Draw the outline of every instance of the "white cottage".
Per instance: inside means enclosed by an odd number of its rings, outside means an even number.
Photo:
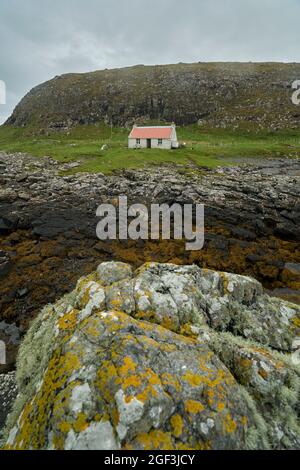
[[[139,127],[135,125],[132,130],[129,136],[128,145],[129,148],[156,148],[167,149],[178,148],[179,144],[177,138],[176,127],[174,123],[170,126],[159,126]]]

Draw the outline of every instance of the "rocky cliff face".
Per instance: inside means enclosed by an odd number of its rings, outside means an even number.
[[[299,333],[300,308],[287,302],[267,296],[258,282],[250,278],[188,266],[148,263],[134,273],[129,265],[114,262],[101,264],[96,272],[80,280],[75,291],[58,302],[43,309],[26,336],[19,353],[17,379],[20,392],[8,421],[5,449],[166,449],[294,449],[300,447],[300,430],[297,423],[297,415],[300,371],[291,358],[294,340]]]
[[[224,63],[199,63],[158,66],[139,66],[115,70],[107,70],[84,74],[71,74],[58,77],[35,88],[29,92],[16,108],[7,123],[22,126],[33,124],[41,127],[62,128],[80,124],[90,124],[100,122],[112,122],[116,125],[128,126],[135,122],[153,120],[174,121],[178,124],[190,124],[194,123],[215,127],[244,127],[252,129],[264,129],[299,128],[300,112],[291,100],[292,93],[291,84],[300,77],[300,64],[264,63],[260,64]]]

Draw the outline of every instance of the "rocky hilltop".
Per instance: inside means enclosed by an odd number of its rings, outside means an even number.
[[[300,370],[292,356],[294,339],[299,333],[300,308],[287,302],[267,296],[258,282],[250,278],[188,266],[149,263],[134,272],[129,264],[112,262],[101,264],[94,273],[79,280],[75,291],[55,304],[45,307],[33,324],[20,349],[17,372],[19,394],[7,423],[5,449],[107,449],[155,449],[159,450],[186,449],[295,449],[300,447],[300,431],[297,421]]]
[[[165,121],[174,121],[180,125],[197,123],[201,126],[260,129],[268,129],[299,128],[300,118],[300,111],[291,101],[293,81],[300,78],[300,64],[260,63],[198,63],[187,64],[148,66],[138,66],[122,69],[106,70],[83,74],[69,74],[57,77],[36,87],[25,96],[6,123],[18,126],[36,125],[43,128],[64,128],[80,124],[91,124],[100,122],[113,123],[120,126],[130,126],[134,122],[154,120]]]

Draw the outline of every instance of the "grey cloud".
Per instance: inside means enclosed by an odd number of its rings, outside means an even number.
[[[0,78],[7,83],[8,101],[6,106],[0,105],[0,123],[8,116],[20,98],[35,85],[62,73],[87,71],[138,64],[149,64],[203,61],[274,61],[297,62],[300,57],[299,43],[300,35],[299,23],[300,5],[299,0],[129,0],[25,0],[0,0]]]

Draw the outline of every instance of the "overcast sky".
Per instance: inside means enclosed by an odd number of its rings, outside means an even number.
[[[0,0],[0,80],[6,81],[7,93],[7,105],[0,105],[0,123],[6,118],[23,95],[34,86],[59,74],[70,72],[81,72],[139,64],[156,64],[201,61],[271,61],[300,62],[300,0],[24,0]]]

